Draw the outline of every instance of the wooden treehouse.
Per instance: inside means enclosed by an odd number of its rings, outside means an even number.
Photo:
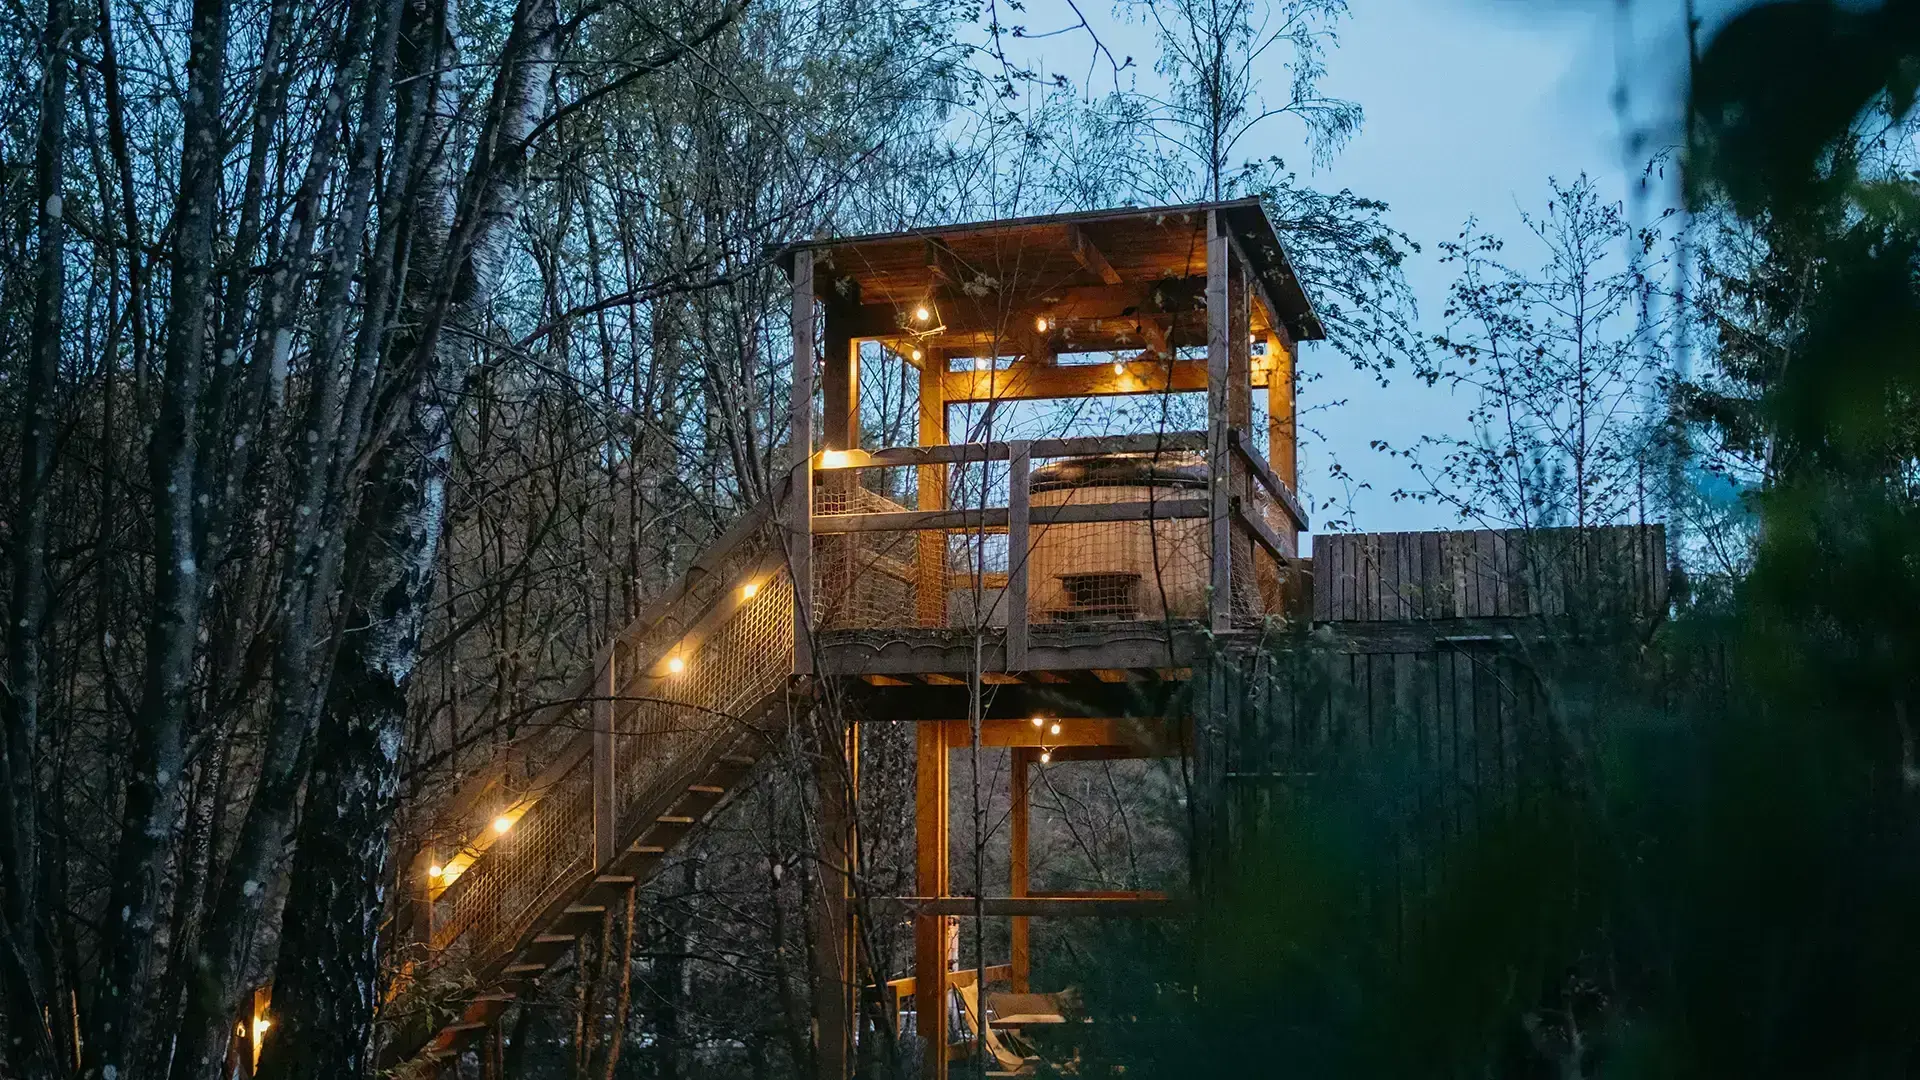
[[[484,1032],[739,786],[778,734],[801,734],[816,750],[825,891],[816,911],[816,1055],[823,1078],[850,1075],[861,995],[875,995],[924,1038],[924,1076],[947,1076],[951,1058],[980,1054],[997,1073],[1032,1069],[1002,1032],[1062,1021],[1057,1001],[1030,986],[1028,920],[1178,914],[1165,894],[1037,893],[1027,883],[1027,775],[1037,767],[1078,760],[1188,756],[1202,788],[1225,784],[1236,751],[1216,722],[1229,681],[1208,666],[1271,635],[1274,617],[1354,628],[1343,680],[1386,680],[1416,702],[1438,697],[1437,630],[1415,643],[1367,624],[1445,623],[1461,640],[1497,640],[1484,624],[1551,613],[1559,594],[1518,570],[1525,544],[1496,532],[1317,539],[1335,559],[1316,586],[1297,545],[1308,520],[1295,494],[1295,348],[1322,331],[1261,205],[1254,201],[1064,215],[796,244],[782,254],[793,284],[792,465],[770,497],[699,557],[678,587],[620,633],[529,733],[432,813],[435,841],[408,857],[416,892],[399,928],[422,946],[418,966],[459,965],[480,987],[457,1018],[399,1049],[447,1059]],[[917,720],[915,897],[857,897],[851,883],[859,730],[855,718]],[[949,758],[976,738],[982,746],[1012,749],[1011,876],[1002,895],[954,896],[949,874]],[[862,360],[895,365],[917,391],[914,445],[878,446],[861,437]],[[855,910],[914,919],[915,963],[881,989],[855,957]],[[979,987],[949,945],[949,919],[978,913],[1010,921],[1008,956]],[[1618,530],[1599,558],[1630,569],[1648,611],[1664,606],[1657,530]],[[1149,416],[1121,433],[1045,437],[1050,417],[1085,418],[1077,404],[1178,393],[1194,406],[1187,411],[1106,409],[1106,429]],[[1475,676],[1449,667],[1449,695]]]

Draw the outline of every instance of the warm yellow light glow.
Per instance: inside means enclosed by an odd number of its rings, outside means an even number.
[[[911,351],[911,358],[915,361],[919,361],[923,359],[923,353],[921,349],[917,348],[913,348]]]
[[[495,818],[492,823],[492,827],[497,834],[504,834],[510,830],[514,822],[512,818],[503,814]]]
[[[272,1026],[271,1021],[264,1017],[256,1017],[253,1022],[253,1030],[256,1041]]]
[[[758,583],[752,582],[748,582],[742,586],[741,593],[743,599],[750,600],[756,595],[759,587]]]
[[[1057,721],[1050,726],[1049,733],[1058,736],[1061,732],[1061,726]]]
[[[436,864],[429,867],[427,871],[428,876],[433,879],[438,879],[444,876],[445,870],[441,865]]]
[[[667,662],[667,668],[670,674],[681,674],[685,669],[685,660],[681,657],[676,655],[669,658]]]
[[[824,450],[821,454],[821,467],[831,469],[844,468],[848,463],[848,456],[845,451],[835,450]]]
[[[990,359],[983,357],[975,360],[974,365],[976,370],[983,371],[988,370],[991,365]]]
[[[1032,724],[1037,728],[1042,726],[1045,722],[1043,717],[1039,716],[1032,717]]]
[[[1036,331],[1043,334],[1047,332],[1050,328],[1050,323],[1046,316],[1043,315],[1036,318],[1035,323]]]
[[[925,305],[919,305],[914,309],[913,314],[914,319],[918,322],[927,322],[931,317],[931,310]]]
[[[1124,375],[1126,370],[1125,363],[1116,360],[1112,365],[1113,372],[1117,375]]]
[[[1043,750],[1039,758],[1039,762],[1042,764],[1046,764],[1050,762],[1050,750]]]

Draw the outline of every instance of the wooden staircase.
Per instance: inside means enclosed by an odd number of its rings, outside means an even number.
[[[555,704],[429,817],[434,837],[403,864],[423,889],[400,913],[398,932],[426,947],[410,978],[458,970],[477,988],[456,1018],[395,1040],[385,1056],[389,1062],[458,1056],[467,1042],[485,1032],[619,902],[658,871],[668,855],[741,785],[807,702],[793,693],[794,590],[769,499],[712,544],[672,591],[615,636]]]

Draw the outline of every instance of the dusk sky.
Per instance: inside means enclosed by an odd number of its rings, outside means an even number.
[[[1391,204],[1390,221],[1422,246],[1407,268],[1427,333],[1436,331],[1449,278],[1435,245],[1454,236],[1470,215],[1509,240],[1511,261],[1528,266],[1536,254],[1523,238],[1519,210],[1540,208],[1551,176],[1570,180],[1584,170],[1614,197],[1624,198],[1639,169],[1627,165],[1629,132],[1642,133],[1641,160],[1671,141],[1684,54],[1682,0],[1636,0],[1628,5],[1624,36],[1618,6],[1610,0],[1352,0],[1323,88],[1364,106],[1365,127],[1328,167],[1313,171],[1297,126],[1275,121],[1248,142],[1250,156],[1280,155],[1319,188],[1346,188]],[[1307,419],[1326,439],[1303,438],[1303,486],[1316,500],[1340,492],[1324,472],[1333,458],[1371,488],[1353,494],[1354,526],[1369,532],[1456,526],[1450,509],[1390,499],[1390,492],[1412,480],[1404,465],[1369,448],[1374,438],[1405,446],[1422,434],[1458,430],[1468,402],[1394,372],[1386,388],[1326,350],[1307,347],[1302,368],[1321,377],[1302,388],[1302,408],[1324,407]],[[1096,27],[1109,49],[1136,57],[1143,82],[1151,79],[1152,42],[1145,27],[1119,9]],[[1074,20],[1064,0],[1047,0],[1023,13],[1022,21],[1036,30]],[[1626,126],[1611,101],[1621,70],[1629,76]],[[1643,210],[1654,215],[1671,196],[1663,190]],[[1054,37],[1047,52],[1056,65],[1067,52]],[[1090,19],[1099,18],[1097,8],[1081,4]],[[1703,15],[1722,6],[1703,2]]]

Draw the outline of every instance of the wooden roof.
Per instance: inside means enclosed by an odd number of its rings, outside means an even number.
[[[911,327],[896,315],[932,299],[957,346],[986,321],[979,309],[993,309],[1002,320],[1034,311],[1059,310],[1068,320],[1114,319],[1155,312],[1178,344],[1204,343],[1204,320],[1178,317],[1204,297],[1207,211],[1218,209],[1258,278],[1256,330],[1270,322],[1283,324],[1294,340],[1321,340],[1325,333],[1258,198],[1155,208],[1126,208],[939,226],[892,233],[805,241],[790,245],[779,257],[790,274],[795,250],[814,251],[816,292],[822,300],[854,312],[855,337],[885,337]]]

